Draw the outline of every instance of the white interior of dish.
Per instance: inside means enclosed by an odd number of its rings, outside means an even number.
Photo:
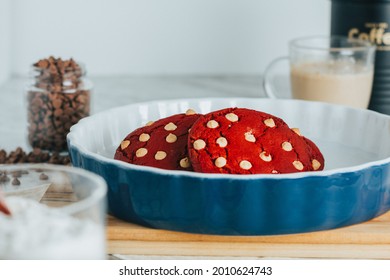
[[[182,113],[191,108],[200,113],[206,113],[219,109],[230,107],[242,107],[254,109],[272,114],[283,119],[291,128],[298,127],[303,135],[315,142],[325,156],[326,170],[345,168],[382,160],[390,157],[390,116],[367,110],[363,110],[315,102],[309,102],[293,100],[279,100],[242,98],[211,98],[208,99],[170,100],[133,104],[109,110],[84,119],[72,128],[70,136],[73,145],[77,145],[85,151],[100,155],[109,160],[113,158],[116,148],[128,133],[152,120],[156,120],[173,114]]]

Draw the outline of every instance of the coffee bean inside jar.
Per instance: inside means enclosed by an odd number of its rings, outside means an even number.
[[[66,136],[69,131],[71,126],[90,114],[90,104],[92,85],[90,81],[85,78],[86,74],[84,68],[73,59],[63,60],[60,58],[49,57],[48,59],[43,59],[32,65],[31,74],[31,84],[27,91],[28,121],[28,142],[34,148],[39,148],[44,150],[62,152],[67,150]]]

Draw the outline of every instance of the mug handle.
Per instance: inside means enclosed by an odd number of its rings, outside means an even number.
[[[282,56],[284,57],[279,57],[273,60],[266,68],[264,72],[263,82],[263,86],[266,96],[272,99],[277,99],[277,91],[272,81],[272,77],[274,76],[273,70],[274,70],[276,65],[282,61],[287,60],[290,58],[287,56]]]

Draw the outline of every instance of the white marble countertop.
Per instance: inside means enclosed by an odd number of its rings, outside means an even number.
[[[94,84],[92,111],[94,113],[115,107],[132,103],[152,100],[201,97],[259,97],[264,96],[261,84],[261,77],[257,76],[202,77],[192,76],[170,76],[168,77],[96,77],[91,79]],[[27,129],[27,121],[25,103],[25,88],[28,81],[22,78],[14,78],[0,86],[0,149],[12,150],[19,146],[25,149],[28,149],[26,141]]]

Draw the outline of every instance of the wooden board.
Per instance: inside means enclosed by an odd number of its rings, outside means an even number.
[[[153,229],[121,221],[111,216],[108,217],[107,233],[109,254],[139,255],[170,256],[197,256],[250,257],[293,258],[349,258],[372,259],[390,259],[390,212],[365,223],[338,229],[311,233],[287,235],[246,237],[242,236],[221,236],[183,233],[164,230]]]

